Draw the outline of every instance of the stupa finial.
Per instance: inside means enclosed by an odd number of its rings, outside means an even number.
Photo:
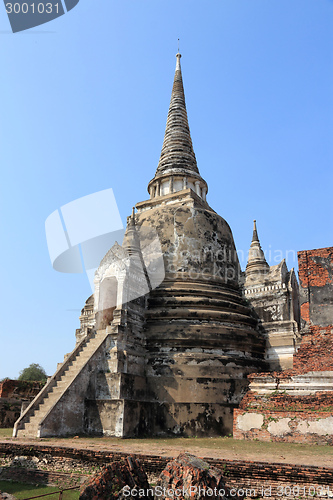
[[[180,62],[181,55],[178,51],[176,55],[177,61],[172,91],[167,121],[161,154],[157,170],[155,175],[160,175],[171,171],[176,172],[182,171],[186,174],[192,173],[199,174],[196,159],[193,148],[188,121]]]
[[[259,274],[265,274],[269,272],[269,266],[267,262],[263,251],[261,247],[257,231],[256,220],[254,220],[253,233],[252,241],[250,246],[248,260],[245,273],[246,273],[246,279],[250,276],[255,276]]]
[[[177,60],[168,114],[163,144],[155,176],[148,184],[148,191],[151,197],[161,196],[185,189],[189,186],[205,201],[208,188],[207,184],[201,176],[199,172],[193,147],[191,137],[186,108],[184,91],[180,61],[181,55],[178,50],[176,56]]]
[[[256,241],[259,242],[258,234],[257,231],[256,220],[254,219],[253,233],[252,242]]]
[[[179,48],[178,51],[176,55],[177,60],[176,67],[176,71],[181,70],[180,59],[182,57],[180,53],[179,52]]]

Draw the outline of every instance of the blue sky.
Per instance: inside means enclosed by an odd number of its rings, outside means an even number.
[[[134,204],[147,198],[147,184],[154,175],[161,150],[176,61],[177,41],[179,37],[186,100],[192,138],[200,172],[209,185],[208,202],[230,224],[238,250],[246,254],[251,241],[253,219],[257,218],[260,241],[272,266],[288,252],[288,268],[298,265],[294,257],[299,250],[332,246],[333,86],[333,0],[325,0],[81,0],[71,12],[47,24],[25,32],[12,34],[4,7],[0,7],[1,118],[0,122],[1,166],[1,234],[2,316],[0,334],[0,377],[17,377],[22,369],[32,363],[40,363],[51,376],[65,353],[73,350],[79,313],[91,291],[86,275],[58,273],[51,268],[45,237],[44,221],[52,212],[68,202],[103,189],[112,188],[124,223]]]

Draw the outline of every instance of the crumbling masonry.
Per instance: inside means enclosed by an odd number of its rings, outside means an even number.
[[[154,177],[148,184],[149,199],[138,203],[129,218],[123,245],[116,243],[105,255],[95,276],[95,293],[87,300],[80,317],[81,327],[77,332],[77,345],[16,423],[13,435],[38,437],[85,433],[124,437],[152,434],[203,435],[224,435],[233,432],[233,414],[248,391],[248,374],[291,368],[300,337],[298,284],[293,269],[289,272],[284,261],[270,268],[262,252],[255,225],[248,263],[245,273],[241,271],[231,230],[227,222],[210,207],[207,201],[208,186],[199,172],[192,144],[186,110],[180,62],[181,55],[177,53],[177,62],[164,140],[159,163]]]
[[[257,439],[267,441],[283,441],[333,445],[333,247],[298,252],[299,268],[301,324],[301,337],[298,349],[294,356],[292,368],[281,372],[251,374],[250,379],[250,390],[242,401],[239,409],[234,411],[234,437],[242,439]]]

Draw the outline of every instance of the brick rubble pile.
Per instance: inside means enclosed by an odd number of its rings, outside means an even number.
[[[226,497],[222,494],[226,491],[221,470],[211,466],[203,460],[195,456],[188,453],[184,453],[179,455],[176,459],[168,463],[166,467],[162,472],[157,483],[155,491],[155,499],[170,500],[177,498],[177,500],[182,500],[190,498],[194,500],[207,497],[211,499],[222,499]]]
[[[129,456],[123,461],[116,461],[105,467],[101,471],[96,474],[87,482],[82,486],[80,494],[80,500],[111,500],[120,498],[120,496],[125,498],[122,493],[122,489],[126,486],[131,489],[144,490],[149,490],[149,485],[147,477],[144,469],[139,460]]]

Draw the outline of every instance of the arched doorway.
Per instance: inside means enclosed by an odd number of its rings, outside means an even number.
[[[116,277],[105,277],[100,284],[99,292],[98,311],[96,315],[96,329],[104,329],[112,322],[113,318],[113,312],[117,305],[117,291],[118,283]]]

